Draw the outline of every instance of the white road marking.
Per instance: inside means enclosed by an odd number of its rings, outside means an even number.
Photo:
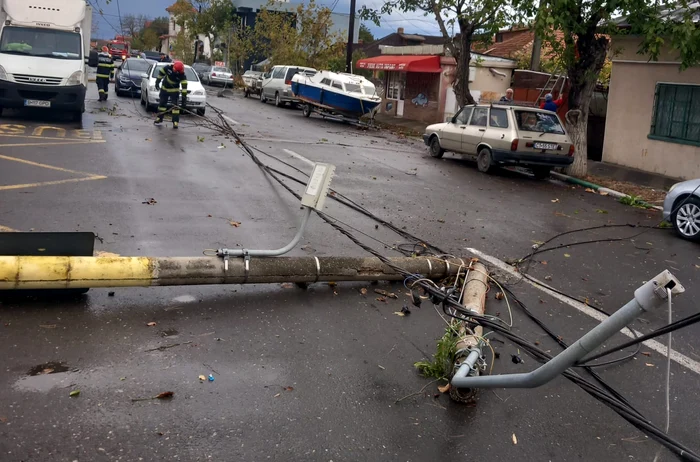
[[[237,125],[240,123],[238,122],[224,114],[222,114],[222,117],[226,119],[229,123],[236,125]]]
[[[466,250],[503,271],[526,282],[532,286],[546,293],[552,297],[601,322],[608,318],[605,315],[580,302],[561,295],[555,292],[546,284],[534,278],[529,279],[525,278],[511,266],[499,259],[472,248],[466,248]],[[671,360],[699,375],[700,375],[700,363],[672,349],[671,350]],[[647,347],[666,357],[668,351],[666,346],[652,339],[642,342]],[[628,328],[619,332],[633,340],[634,337]],[[637,331],[633,331],[639,336],[644,335]]]
[[[316,163],[316,162],[312,161],[309,159],[293,151],[287,149],[283,149],[284,152],[314,167],[315,167]]]

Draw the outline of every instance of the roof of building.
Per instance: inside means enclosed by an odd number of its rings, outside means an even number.
[[[665,9],[659,11],[659,18],[665,20],[678,21],[682,20],[688,10],[692,12],[692,21],[695,23],[700,23],[700,2],[695,1],[689,4],[687,8]],[[622,29],[627,29],[631,27],[627,16],[622,16],[620,17],[611,19],[611,23]]]
[[[486,47],[486,49],[482,51],[482,54],[507,58],[513,57],[513,55],[524,50],[532,44],[534,40],[534,32],[528,32],[516,36],[508,40],[494,43]]]

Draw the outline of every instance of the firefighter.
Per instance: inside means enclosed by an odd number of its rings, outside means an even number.
[[[186,106],[188,92],[187,87],[188,82],[186,78],[184,64],[180,61],[176,61],[172,64],[162,67],[156,80],[155,88],[160,91],[159,112],[154,124],[159,126],[163,121],[167,109],[168,103],[172,104],[172,114],[173,128],[178,130],[180,109]],[[181,102],[178,106],[178,92],[183,96]],[[161,87],[161,81],[163,82]]]
[[[96,81],[99,93],[99,101],[106,101],[108,98],[108,91],[110,79],[114,78],[115,67],[114,62],[107,46],[103,46],[102,51],[98,56],[98,63],[96,77]]]

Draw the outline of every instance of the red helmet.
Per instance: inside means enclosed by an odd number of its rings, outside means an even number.
[[[185,69],[183,62],[179,61],[175,61],[173,65],[174,72],[175,71],[179,73],[184,73]]]

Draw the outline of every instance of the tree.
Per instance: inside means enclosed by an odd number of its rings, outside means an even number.
[[[344,55],[345,46],[343,34],[330,32],[331,20],[331,10],[324,6],[317,5],[314,0],[310,0],[308,3],[299,5],[291,11],[275,11],[276,3],[271,1],[259,14],[257,18],[254,32],[254,43],[257,50],[268,57],[272,64],[288,64],[313,67],[317,69],[326,69],[333,60]]]
[[[122,27],[125,33],[134,40],[138,38],[145,27],[145,23],[147,22],[147,18],[143,15],[138,16],[131,14],[127,14],[122,17]]]
[[[369,29],[365,24],[361,24],[359,30],[359,39],[360,41],[361,39],[364,44],[368,44],[374,42],[375,38],[372,33]]]
[[[640,36],[641,42],[639,51],[655,61],[665,46],[678,50],[681,70],[698,63],[700,56],[700,30],[692,16],[698,11],[689,7],[688,0],[677,1],[671,4],[646,0],[619,0],[612,2],[600,0],[540,0],[529,5],[532,15],[537,11],[535,26],[536,33],[543,37],[543,41],[555,50],[561,58],[570,82],[568,97],[568,111],[565,118],[568,131],[575,145],[575,159],[568,173],[577,176],[584,176],[587,172],[587,127],[590,104],[594,89],[605,64],[610,46],[610,35],[625,33],[621,31],[613,17],[623,16],[628,25],[628,32]],[[557,39],[557,31],[564,40]]]
[[[380,26],[380,16],[390,14],[395,10],[403,12],[423,11],[426,15],[432,14],[435,18],[445,42],[445,47],[452,55],[456,61],[457,67],[456,78],[453,85],[457,100],[460,105],[471,104],[475,102],[469,90],[469,71],[472,43],[476,41],[488,40],[502,27],[515,21],[517,9],[516,0],[386,0],[380,10],[370,9],[363,5],[360,11],[360,18],[371,20]],[[452,37],[448,31],[448,27],[453,26],[456,22],[460,33]]]
[[[160,44],[160,40],[159,36],[154,28],[148,28],[144,30],[144,31],[141,37],[141,46],[142,44],[141,50],[152,50],[157,48]]]
[[[194,41],[190,35],[186,33],[184,28],[177,33],[175,38],[172,43],[172,47],[174,55],[176,58],[186,63],[192,63],[194,59]]]
[[[202,34],[208,38],[211,45],[213,45],[230,33],[235,13],[235,7],[230,0],[196,0],[195,7],[199,13],[190,15],[187,27],[193,34]]]

